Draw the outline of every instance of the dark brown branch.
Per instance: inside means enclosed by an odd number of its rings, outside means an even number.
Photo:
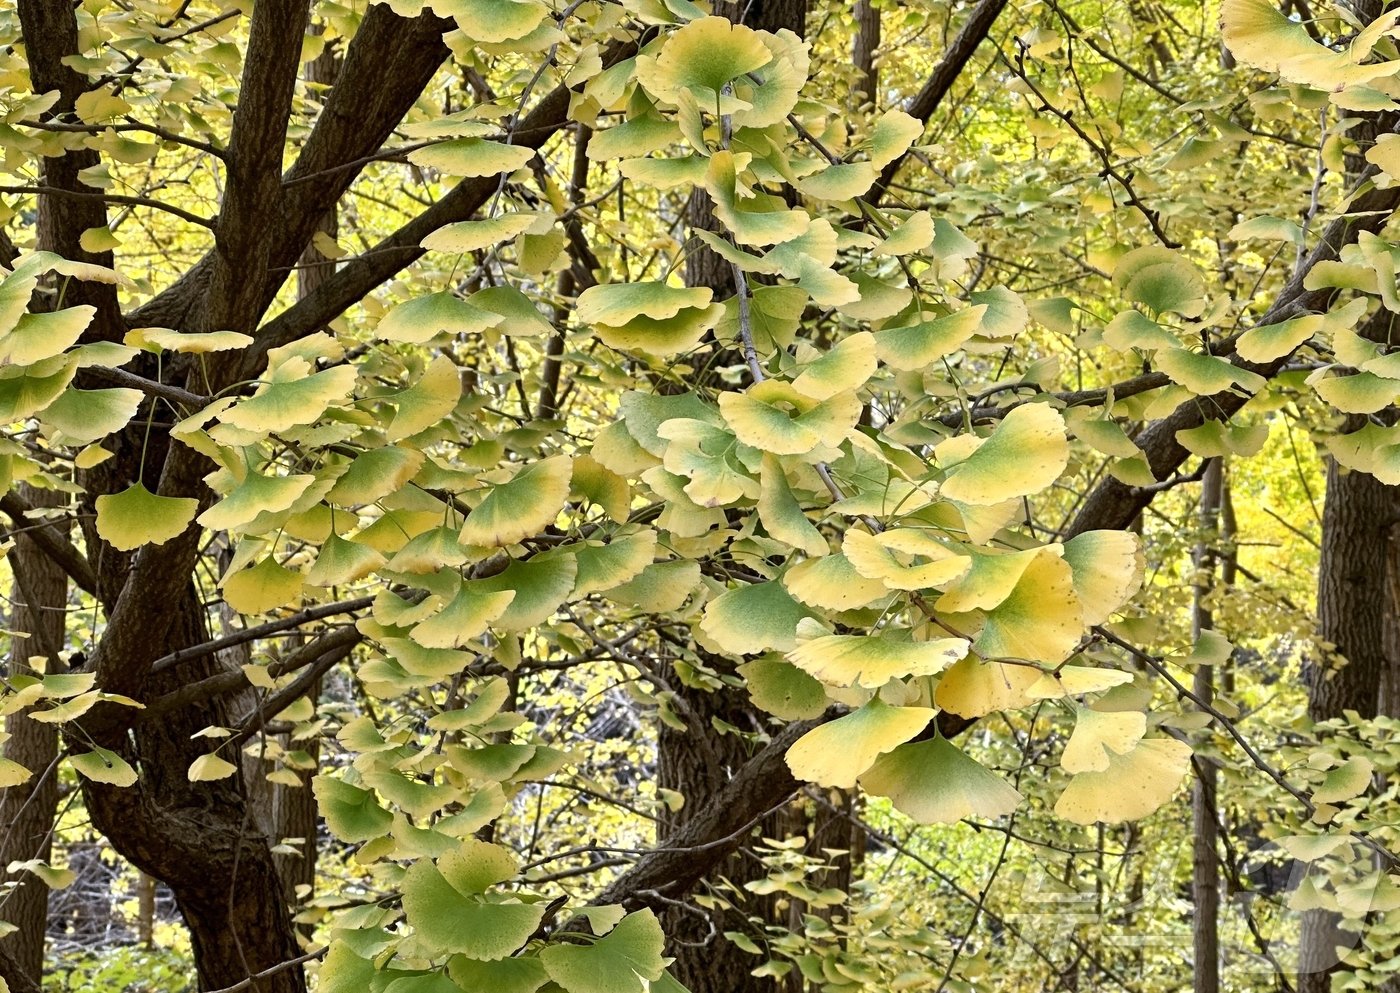
[[[192,223],[212,230],[215,222],[178,207],[145,197],[66,189],[57,186],[40,186],[0,186],[0,193],[15,195],[57,196],[66,198],[91,200],[107,203],[146,207],[167,213]]]
[[[922,88],[907,108],[908,113],[926,125],[963,71],[1007,4],[1007,0],[981,0],[969,17]],[[878,205],[907,157],[907,152],[885,166],[875,184],[865,199],[872,206]]]
[[[173,652],[155,661],[151,668],[152,673],[158,673],[190,661],[196,660],[225,649],[294,629],[312,621],[345,613],[351,613],[365,609],[372,605],[374,597],[368,596],[353,600],[321,605],[300,611],[288,617],[249,628],[187,648]]]

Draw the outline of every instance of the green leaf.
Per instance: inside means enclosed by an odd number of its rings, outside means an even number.
[[[432,360],[414,385],[390,398],[395,408],[394,416],[385,430],[386,441],[396,442],[439,424],[453,412],[461,399],[462,392],[461,375],[455,363],[445,355],[438,355]]]
[[[751,106],[734,96],[721,94],[727,84],[766,65],[773,58],[758,32],[746,26],[732,23],[727,18],[710,16],[697,19],[671,33],[657,56],[641,55],[636,60],[636,79],[654,97],[675,104],[687,93],[703,110],[717,115],[732,114]]]
[[[1098,530],[1082,532],[1063,545],[1063,558],[1071,568],[1074,593],[1082,609],[1085,626],[1100,624],[1128,602],[1141,586],[1145,570],[1145,560],[1138,537],[1127,531]]]
[[[389,832],[393,816],[377,803],[373,791],[355,786],[328,775],[317,775],[312,780],[312,788],[320,813],[335,836],[344,842],[360,842],[383,836]]]
[[[309,365],[302,359],[287,360],[253,396],[223,411],[219,416],[221,421],[243,430],[264,435],[285,431],[295,426],[313,423],[335,402],[348,400],[357,378],[355,367],[346,365],[307,375]]]
[[[565,553],[555,554],[545,553],[525,561],[513,561],[500,575],[470,582],[473,590],[486,593],[514,592],[515,596],[504,613],[491,624],[495,629],[508,632],[527,630],[545,622],[556,612],[572,591],[577,576],[577,562],[575,556]]]
[[[326,501],[343,506],[360,506],[373,503],[401,489],[420,469],[425,459],[423,452],[413,448],[389,445],[360,453],[326,494]]]
[[[544,904],[497,903],[466,895],[455,889],[433,863],[423,859],[410,866],[402,880],[403,906],[406,918],[425,947],[441,953],[459,953],[473,959],[488,961],[504,959],[522,946],[535,931],[544,916]]]
[[[74,768],[86,778],[92,781],[122,787],[129,787],[137,781],[137,772],[117,753],[94,745],[93,751],[69,756],[69,761]]]
[[[1041,550],[1032,558],[1010,595],[988,613],[973,647],[982,657],[1020,659],[1054,664],[1062,661],[1074,650],[1083,632],[1083,611],[1073,589],[1073,574],[1069,564],[1048,548]]]
[[[657,320],[671,318],[688,309],[707,308],[712,298],[712,290],[705,287],[678,287],[659,282],[633,282],[596,285],[587,289],[577,298],[576,317],[582,323],[621,328],[641,316]]]
[[[918,734],[937,713],[926,707],[892,707],[876,697],[853,713],[821,725],[806,733],[791,746],[786,757],[787,765],[797,779],[825,786],[849,789],[856,785],[857,778],[871,768],[881,754],[890,751]]]
[[[978,331],[987,309],[986,305],[978,304],[946,316],[908,326],[877,332],[875,337],[879,358],[892,368],[902,371],[920,371],[957,350]]]
[[[143,396],[138,390],[122,388],[96,390],[68,389],[42,411],[41,419],[46,426],[57,430],[59,436],[55,440],[66,445],[85,445],[118,431],[127,424],[136,413]]]
[[[385,557],[377,550],[359,542],[331,533],[321,545],[314,564],[305,576],[305,581],[308,585],[320,587],[332,587],[354,582],[367,576],[385,564]]]
[[[182,534],[189,526],[198,508],[198,499],[156,496],[138,482],[118,494],[98,496],[95,501],[97,533],[107,542],[119,550],[129,551],[147,544],[162,544]]]
[[[1320,370],[1309,377],[1309,383],[1323,400],[1344,413],[1353,414],[1367,414],[1376,412],[1392,404],[1400,394],[1400,381],[1381,377],[1369,372],[1362,372],[1352,375],[1330,376],[1318,375],[1328,370]]]
[[[516,591],[485,592],[465,582],[460,584],[457,594],[448,604],[431,617],[415,625],[409,634],[412,640],[427,648],[459,648],[485,633],[489,625],[501,617],[515,598]]]
[[[1263,377],[1233,364],[1227,358],[1202,354],[1182,348],[1165,348],[1157,352],[1155,359],[1156,365],[1174,381],[1200,396],[1210,396],[1238,386],[1243,392],[1254,393],[1263,388],[1266,382]]]
[[[471,178],[494,176],[504,172],[513,172],[527,164],[536,152],[531,148],[507,144],[476,137],[466,137],[442,142],[409,152],[408,161],[417,166],[433,169],[449,175]],[[437,247],[424,244],[425,249]],[[537,11],[544,8],[536,6]]]
[[[1128,300],[1145,305],[1159,314],[1175,312],[1187,317],[1201,315],[1205,305],[1205,282],[1196,267],[1172,250],[1157,246],[1149,246],[1128,252],[1119,259],[1113,274],[1113,284]]]
[[[27,367],[11,366],[0,368],[0,424],[25,420],[58,399],[71,382],[77,369],[66,353]]]
[[[1327,773],[1322,783],[1312,791],[1312,799],[1315,803],[1324,804],[1340,803],[1358,796],[1371,787],[1375,768],[1370,760],[1362,756],[1354,756]]]
[[[963,657],[968,652],[968,641],[958,638],[947,638],[930,641],[901,641],[877,635],[832,635],[813,639],[801,645],[786,656],[791,662],[818,680],[834,686],[861,686],[877,690],[892,679],[934,675]]]
[[[22,366],[29,366],[62,353],[76,342],[90,323],[96,312],[94,307],[85,305],[46,313],[27,313],[20,316],[13,329],[0,339],[0,363]]]
[[[1325,316],[1309,314],[1276,324],[1255,327],[1241,336],[1236,347],[1238,354],[1247,361],[1258,363],[1270,362],[1287,355],[1322,329],[1326,323]]]
[[[504,482],[497,483],[468,516],[460,535],[462,544],[485,547],[504,547],[535,535],[554,521],[568,498],[573,461],[567,456],[559,455],[525,465]]]
[[[735,655],[757,655],[769,650],[788,651],[796,647],[796,630],[799,621],[810,614],[789,595],[780,581],[740,585],[721,594],[706,605],[700,630],[725,652]]]
[[[453,956],[447,963],[448,975],[461,991],[487,993],[533,993],[550,980],[539,958],[523,956],[492,961],[482,961],[461,956]]]
[[[869,793],[890,798],[896,808],[920,824],[954,823],[968,817],[993,819],[1009,813],[1020,803],[1021,793],[940,736],[930,740],[903,744],[883,755],[859,779],[860,785]]]
[[[769,379],[752,385],[746,392],[724,391],[718,400],[721,413],[739,441],[758,449],[778,455],[807,455],[819,447],[834,448],[842,443],[859,418],[862,408],[855,392],[841,393],[818,403],[800,394],[792,384],[776,379]]]
[[[1064,420],[1057,410],[1044,403],[1028,403],[1012,409],[986,440],[964,435],[939,445],[935,453],[949,474],[941,488],[942,496],[975,506],[987,506],[1038,492],[1052,484],[1068,465],[1069,449]]]
[[[790,663],[780,659],[764,657],[742,664],[737,670],[744,679],[746,688],[755,706],[783,720],[791,721],[812,719],[822,715],[828,704],[827,692],[820,682]]]
[[[225,577],[222,586],[225,601],[235,610],[248,615],[265,613],[294,601],[300,596],[304,580],[302,573],[282,566],[270,556],[261,560],[254,566]]]
[[[510,213],[483,220],[455,222],[438,229],[427,236],[420,242],[421,247],[428,250],[460,254],[487,248],[509,241],[533,227],[539,219],[538,215],[527,213]]]
[[[549,13],[548,7],[534,0],[431,0],[431,7],[439,16],[453,18],[462,32],[468,37],[478,42],[489,43],[509,42],[524,38],[536,29]]]
[[[377,336],[386,340],[410,344],[422,344],[441,334],[456,335],[477,334],[500,325],[504,318],[499,314],[476,307],[451,293],[445,291],[418,297],[398,305],[381,318],[375,330]],[[441,355],[440,360],[451,361]]]
[[[552,944],[540,951],[540,959],[550,978],[569,993],[647,993],[650,982],[661,979],[667,959],[663,959],[664,935],[655,914],[649,909],[630,913],[606,935],[589,944]]]

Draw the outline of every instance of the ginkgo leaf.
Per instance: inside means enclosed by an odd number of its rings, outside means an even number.
[[[900,528],[887,530],[875,535],[856,530],[848,531],[844,537],[843,550],[858,573],[867,578],[880,580],[889,589],[918,590],[943,586],[967,572],[973,560],[950,549],[933,537],[915,529]],[[916,559],[928,559],[920,563]]]
[[[988,658],[1015,658],[1054,664],[1060,662],[1073,651],[1083,633],[1083,610],[1074,592],[1072,571],[1068,562],[1048,548],[1042,550],[1031,560],[1011,594],[987,613],[982,629],[973,646],[978,653]]]
[[[849,789],[854,787],[859,776],[869,770],[879,756],[908,741],[921,731],[936,714],[933,709],[921,707],[895,707],[884,703],[877,697],[852,713],[814,728],[805,734],[789,748],[786,758],[787,765],[797,779],[825,786]]]
[[[117,494],[98,496],[95,501],[97,532],[104,540],[119,550],[129,551],[147,544],[162,544],[180,535],[188,528],[198,509],[198,499],[160,496],[152,493],[138,482]]]
[[[622,327],[639,317],[661,320],[674,317],[685,310],[709,307],[713,293],[708,287],[678,287],[659,282],[631,282],[596,285],[586,290],[578,297],[575,314],[581,323]]]
[[[1164,804],[1175,794],[1188,770],[1192,751],[1189,745],[1171,738],[1142,739],[1131,751],[1121,755],[1107,751],[1108,768],[1102,771],[1083,772],[1075,775],[1053,808],[1057,815],[1078,824],[1090,824],[1095,822],[1118,823],[1147,816]]]
[[[747,103],[723,92],[728,84],[742,76],[760,69],[773,58],[758,32],[744,25],[731,23],[726,17],[707,16],[692,21],[672,33],[656,56],[639,56],[636,61],[636,79],[652,95],[673,104],[681,101],[683,91],[708,112],[723,115],[748,108]]]
[[[551,554],[545,553],[525,561],[515,560],[499,575],[471,582],[472,589],[479,593],[513,592],[515,596],[504,612],[491,623],[496,630],[511,632],[526,630],[543,623],[556,612],[572,591],[577,573],[577,560],[571,553]]]
[[[190,766],[187,773],[187,777],[190,782],[213,781],[224,779],[238,772],[238,767],[214,753],[207,753],[196,759]]]
[[[359,842],[382,836],[388,832],[393,820],[392,814],[379,805],[372,791],[347,783],[340,779],[325,775],[317,775],[312,780],[312,789],[318,805],[318,811],[325,820],[327,826],[336,837],[345,842]]]
[[[654,560],[657,543],[657,533],[650,529],[643,529],[634,533],[615,536],[605,543],[584,543],[576,548],[577,573],[573,597],[579,598],[618,586],[635,578]]]
[[[219,416],[221,421],[246,431],[264,434],[280,432],[295,426],[315,422],[334,402],[348,399],[358,375],[354,367],[346,365],[307,375],[302,372],[306,367],[304,362],[289,360],[288,367],[300,365],[301,369],[291,368],[285,372],[281,369],[251,397],[223,411]]]
[[[799,180],[796,185],[801,193],[816,200],[844,201],[863,196],[870,188],[876,178],[875,168],[871,162],[833,163],[819,172]]]
[[[1068,665],[1063,665],[1043,674],[1025,690],[1032,699],[1056,699],[1100,691],[1133,682],[1133,675],[1129,672],[1114,669]]]
[[[31,770],[19,763],[7,758],[0,757],[0,789],[7,789],[11,787],[20,785],[28,781],[34,775]]]
[[[1021,800],[1021,793],[940,736],[929,740],[903,744],[883,755],[859,779],[861,787],[871,794],[890,798],[896,808],[920,824],[954,823],[968,817],[997,818],[1013,811]]]
[[[1186,317],[1196,317],[1203,311],[1205,304],[1205,282],[1198,269],[1175,251],[1159,246],[1149,246],[1128,252],[1119,259],[1113,274],[1113,284],[1129,301],[1145,305],[1157,313],[1175,312]]]
[[[538,533],[555,519],[567,500],[573,461],[567,456],[559,455],[525,465],[507,481],[496,485],[468,516],[461,530],[460,539],[463,544],[485,547],[499,547],[513,544]]]
[[[549,13],[548,7],[536,0],[431,0],[430,6],[440,16],[454,19],[462,32],[475,41],[485,43],[502,43],[524,38],[536,29]]]
[[[95,307],[84,305],[51,312],[22,314],[11,331],[0,339],[0,362],[20,366],[29,366],[57,355],[76,343],[96,313]]]
[[[491,991],[495,993],[534,993],[550,979],[540,958],[524,956],[502,959],[495,961],[482,961],[458,955],[448,959],[447,973],[458,991],[471,990]]]
[[[426,250],[454,253],[467,253],[490,247],[513,239],[532,227],[538,221],[538,216],[530,213],[510,213],[483,220],[455,222],[438,229],[427,236],[419,243]]]
[[[355,541],[331,533],[322,543],[315,562],[305,576],[305,581],[309,586],[330,587],[354,582],[367,576],[385,564],[385,556],[375,549]]]
[[[764,657],[742,664],[737,669],[754,704],[762,710],[781,719],[790,721],[812,719],[821,715],[829,704],[826,691],[821,682],[785,660]]]
[[[140,391],[126,388],[96,390],[69,389],[43,410],[41,419],[45,425],[60,431],[62,444],[85,445],[118,431],[128,423],[135,414],[143,397]]]
[[[92,751],[69,756],[69,763],[87,779],[97,782],[122,787],[129,787],[137,781],[137,773],[124,758],[115,752],[100,747],[94,746]]]
[[[1270,362],[1289,354],[1304,342],[1324,328],[1326,320],[1325,316],[1309,314],[1275,324],[1257,326],[1242,335],[1236,345],[1237,353],[1247,361],[1258,363]]]
[[[493,886],[513,878],[517,872],[518,864],[514,855],[504,847],[473,838],[465,838],[453,849],[439,857],[437,861],[438,870],[455,890],[465,896],[483,893]]]
[[[923,122],[902,110],[891,109],[885,111],[875,122],[870,135],[870,159],[875,168],[881,168],[903,155],[922,133],[924,126]]]
[[[818,401],[825,400],[839,393],[856,390],[863,386],[875,372],[877,363],[876,337],[867,331],[862,331],[848,336],[819,358],[807,364],[792,384],[793,389],[804,396]]]
[[[1268,439],[1270,427],[1266,421],[1250,424],[1226,423],[1210,420],[1194,428],[1177,430],[1174,437],[1187,450],[1204,458],[1212,458],[1230,454],[1249,456],[1256,454],[1263,448]]]
[[[833,554],[802,562],[788,570],[782,581],[792,595],[800,602],[814,608],[839,611],[861,609],[886,598],[890,595],[884,582],[862,576],[854,567],[849,557],[844,554]]]
[[[1268,0],[1225,0],[1221,9],[1221,25],[1223,41],[1232,54],[1243,63],[1279,74],[1289,81],[1316,87],[1328,91],[1394,74],[1400,67],[1400,60],[1360,65],[1376,44],[1400,17],[1400,12],[1392,11],[1379,18],[1354,37],[1340,53],[1315,42],[1302,24],[1287,17]]]
[[[1109,768],[1111,754],[1123,755],[1135,748],[1145,735],[1147,727],[1146,714],[1139,711],[1122,711],[1102,712],[1082,707],[1078,708],[1075,729],[1064,749],[1061,759],[1061,766],[1069,773],[1102,772]]]
[[[477,137],[467,137],[442,142],[414,150],[408,154],[408,161],[423,168],[430,168],[446,174],[471,178],[493,176],[503,172],[513,172],[526,164],[536,152],[528,147],[501,143]],[[424,244],[425,248],[437,247]]]
[[[789,484],[781,460],[770,454],[765,454],[760,474],[761,486],[757,506],[760,521],[767,533],[810,556],[822,556],[828,552],[827,540],[808,518]]]
[[[1265,381],[1262,376],[1235,365],[1223,357],[1202,354],[1184,348],[1163,348],[1156,353],[1155,361],[1160,370],[1168,375],[1172,380],[1200,396],[1210,396],[1237,386],[1247,392],[1253,393],[1263,388]]]
[[[819,446],[836,447],[843,441],[860,416],[861,405],[855,392],[841,393],[821,402],[814,401],[797,392],[793,385],[775,378],[752,385],[747,392],[725,391],[719,395],[719,406],[722,414],[737,438],[752,447],[778,455],[806,455]]]
[[[1354,756],[1337,767],[1329,771],[1321,784],[1312,791],[1312,800],[1316,803],[1336,804],[1360,795],[1372,786],[1372,777],[1375,771],[1373,762],[1363,756]]]
[[[396,412],[385,430],[386,441],[395,442],[411,436],[442,422],[456,407],[462,396],[461,374],[455,363],[444,354],[432,359],[415,385],[391,397]]]
[[[0,424],[23,420],[39,412],[62,395],[78,370],[66,352],[28,367],[14,366],[0,367]]]
[[[263,513],[274,514],[290,509],[316,479],[313,475],[267,476],[254,472],[249,474],[229,494],[199,515],[197,522],[211,530],[234,530],[248,524]]]
[[[1308,382],[1322,399],[1343,413],[1354,414],[1367,414],[1376,412],[1392,404],[1400,395],[1400,380],[1384,378],[1369,372],[1362,372],[1351,375],[1332,376],[1320,375],[1328,370],[1320,370],[1308,377]]]
[[[700,630],[725,652],[735,655],[754,655],[769,651],[788,651],[796,647],[796,633],[798,622],[810,613],[791,597],[781,582],[769,582],[740,585],[721,594],[706,605]]]
[[[675,122],[657,112],[636,113],[620,124],[595,132],[588,145],[589,156],[595,161],[646,155],[678,142],[682,137],[680,129]],[[698,185],[708,164],[703,156],[683,159],[654,159],[632,158],[618,165],[623,174],[640,181],[660,179],[662,188],[673,178],[686,177],[691,185]]]
[[[487,592],[474,589],[469,583],[462,583],[454,598],[435,615],[414,625],[410,633],[412,640],[427,648],[459,648],[483,634],[491,623],[502,616],[515,598],[515,590]]]
[[[1072,571],[1073,589],[1081,608],[1085,626],[1101,624],[1125,604],[1140,588],[1145,570],[1145,559],[1137,536],[1127,531],[1098,530],[1082,532],[1064,544],[1062,554]]]
[[[442,333],[453,335],[481,333],[502,323],[503,317],[499,314],[476,307],[451,293],[444,291],[415,298],[396,306],[381,318],[375,330],[376,336],[392,341],[408,344],[422,344]],[[441,360],[448,361],[445,356],[439,356]]]
[[[952,666],[941,676],[935,694],[935,702],[939,708],[964,717],[979,717],[1001,710],[1016,710],[1033,702],[1027,690],[1038,681],[1039,673],[1031,668],[995,662],[987,662],[970,655]]]
[[[1038,492],[1056,480],[1068,464],[1069,448],[1064,420],[1057,410],[1044,403],[1029,403],[1012,409],[990,435],[955,464],[947,465],[948,475],[940,490],[945,497],[976,506],[986,506]],[[945,448],[941,444],[937,451],[942,465]]]
[[[409,867],[401,883],[405,916],[423,945],[440,953],[460,953],[474,959],[491,961],[505,958],[523,945],[539,925],[545,910],[544,904],[490,902],[458,892],[431,861],[420,860]]]
[[[225,601],[234,609],[243,614],[261,614],[290,603],[300,595],[304,580],[302,573],[282,566],[271,557],[266,557],[250,568],[239,571],[224,579],[222,586]]]
[[[372,503],[402,488],[418,471],[425,459],[424,453],[417,449],[401,446],[388,445],[360,453],[326,494],[326,501],[343,506],[358,506]]]
[[[529,337],[552,334],[554,329],[551,323],[543,318],[535,302],[514,286],[498,285],[478,290],[468,298],[467,304],[501,318],[498,327],[504,333],[510,336]]]
[[[668,959],[663,958],[664,936],[660,923],[650,908],[629,914],[604,936],[588,944],[552,943],[540,951],[539,958],[550,978],[568,993],[648,993],[654,981],[660,979]]]
[[[193,354],[205,354],[220,351],[244,349],[255,342],[252,337],[241,332],[229,331],[189,333],[165,328],[134,328],[126,333],[123,340],[127,345],[149,351],[162,350]]]
[[[931,641],[902,641],[876,635],[831,635],[810,640],[800,645],[786,656],[791,662],[818,680],[834,686],[860,686],[877,689],[892,679],[936,674],[966,655],[969,645],[965,639],[948,638]]]
[[[904,371],[918,371],[951,354],[963,345],[978,331],[987,309],[986,304],[978,304],[948,315],[908,326],[880,331],[874,335],[879,359],[894,369]]]
[[[680,608],[699,587],[701,570],[698,562],[682,559],[648,565],[635,579],[602,592],[605,599],[632,607],[649,614],[666,613]]]
[[[696,346],[706,333],[718,324],[724,313],[723,305],[716,304],[707,307],[687,308],[673,316],[659,319],[644,315],[636,317],[621,326],[597,325],[595,330],[600,340],[610,347],[620,351],[639,352],[659,356],[667,356],[688,351]]]
[[[1164,348],[1180,347],[1180,338],[1136,309],[1130,309],[1117,314],[1103,330],[1102,335],[1104,342],[1121,352],[1133,349],[1150,350]]]

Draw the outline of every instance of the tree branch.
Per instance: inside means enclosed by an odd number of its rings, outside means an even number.
[[[78,587],[89,594],[96,595],[96,578],[90,563],[60,532],[45,523],[29,528],[25,533],[53,562],[61,568]],[[31,509],[15,491],[9,491],[0,497],[0,509],[17,525],[31,525],[29,516]]]

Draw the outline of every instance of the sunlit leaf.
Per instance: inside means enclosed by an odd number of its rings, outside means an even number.
[[[885,704],[877,697],[851,714],[820,725],[805,734],[789,748],[786,758],[788,767],[797,779],[821,785],[848,789],[854,787],[859,776],[869,770],[881,754],[890,751],[918,734],[936,714],[932,709],[920,707],[896,707]]]
[[[940,736],[929,740],[904,744],[879,757],[871,768],[860,776],[860,785],[869,793],[890,798],[896,808],[920,824],[954,823],[968,817],[993,819],[1009,813],[1020,803],[1021,794],[1007,782],[972,759]]]

